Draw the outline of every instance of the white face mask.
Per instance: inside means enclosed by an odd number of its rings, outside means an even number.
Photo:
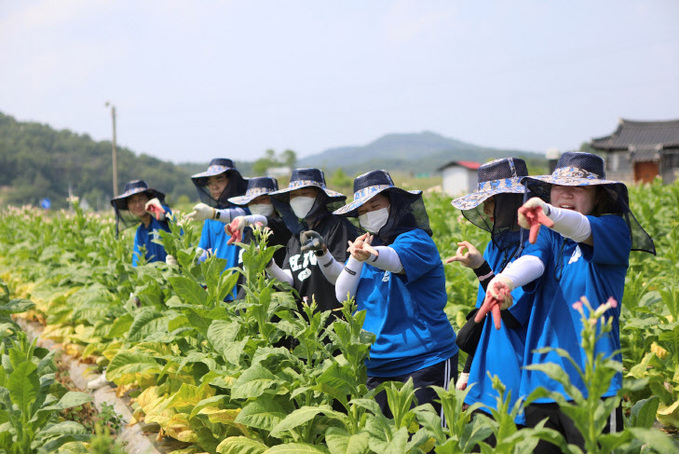
[[[294,198],[290,200],[290,205],[295,215],[300,219],[304,219],[309,212],[312,208],[315,202],[316,198],[312,197],[299,196]]]
[[[248,207],[251,213],[255,215],[261,215],[267,217],[272,215],[274,211],[273,204],[249,204]]]
[[[358,216],[359,221],[361,226],[366,230],[371,233],[378,233],[381,228],[386,224],[389,217],[389,208],[385,207],[380,209],[368,212]]]

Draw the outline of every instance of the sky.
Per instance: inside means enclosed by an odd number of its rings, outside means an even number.
[[[115,106],[117,145],[169,161],[203,163],[217,156],[252,162],[272,148],[277,154],[291,148],[301,158],[335,147],[365,145],[386,134],[430,132],[482,146],[540,152],[555,148],[565,151],[578,149],[581,143],[613,133],[620,118],[646,121],[679,119],[679,0],[476,1],[430,0],[257,1],[183,0],[0,0],[0,112],[22,121],[32,121],[110,141],[113,132],[110,106]]]

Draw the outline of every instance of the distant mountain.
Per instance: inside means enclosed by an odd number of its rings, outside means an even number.
[[[328,170],[340,168],[350,175],[377,168],[382,168],[392,171],[404,171],[414,174],[431,173],[451,161],[460,160],[474,161],[482,163],[492,159],[510,156],[524,157],[528,159],[544,159],[544,155],[527,151],[499,149],[480,146],[445,137],[433,132],[426,131],[421,133],[403,134],[388,134],[364,146],[342,147],[329,149],[321,153],[299,159],[298,167],[318,167]]]
[[[86,134],[78,134],[68,130],[55,130],[48,125],[31,122],[21,122],[0,111],[0,205],[29,203],[37,205],[42,198],[50,198],[55,209],[67,206],[66,197],[71,193],[78,196],[94,209],[109,210],[112,194],[112,174],[111,141],[95,141]],[[431,131],[412,134],[388,134],[366,145],[334,148],[298,160],[297,167],[318,167],[324,169],[328,176],[340,168],[350,177],[378,168],[415,175],[434,173],[441,166],[453,160],[485,162],[494,158],[510,156],[523,156],[531,168],[531,161],[544,165],[544,155],[514,150],[502,150],[479,146],[444,137]],[[186,162],[176,165],[120,146],[117,150],[118,176],[118,190],[122,192],[123,184],[132,179],[145,179],[149,185],[166,193],[170,202],[196,200],[196,192],[189,175],[205,170],[207,163]],[[254,162],[246,162],[236,159],[236,165],[244,176],[251,177]]]

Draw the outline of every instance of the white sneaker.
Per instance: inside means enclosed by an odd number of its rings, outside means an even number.
[[[98,389],[102,387],[108,383],[108,381],[106,378],[105,370],[99,377],[88,382],[87,387],[89,389]]]

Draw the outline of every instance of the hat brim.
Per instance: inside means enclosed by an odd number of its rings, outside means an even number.
[[[121,195],[112,199],[111,202],[114,208],[121,210],[128,210],[128,200],[131,196],[142,193],[148,193],[149,199],[158,198],[162,203],[165,198],[165,194],[159,191],[152,188],[134,188],[133,190],[127,191]]]
[[[499,194],[522,194],[526,192],[526,188],[521,183],[521,177],[515,178],[508,178],[500,180],[495,180],[485,183],[488,189],[483,189],[453,200],[451,203],[455,208],[462,210],[469,210],[475,208],[492,196]]]
[[[228,199],[229,202],[240,206],[246,206],[255,199],[264,195],[271,195],[272,191],[268,191],[270,192],[265,192],[247,195],[232,197]]]
[[[199,173],[192,175],[191,178],[196,185],[202,186],[206,186],[208,177],[213,176],[224,174],[232,172],[238,172],[237,168],[222,166],[220,169],[214,169]]]
[[[334,211],[333,214],[342,216],[353,217],[358,217],[358,208],[359,208],[371,199],[377,195],[387,191],[392,192],[397,192],[402,195],[403,195],[408,199],[414,200],[421,196],[422,192],[421,190],[415,190],[409,191],[393,186],[388,186],[386,187],[382,187],[366,193],[362,196],[356,199],[342,207]]]
[[[331,190],[326,187],[324,187],[320,184],[312,181],[302,182],[304,183],[296,182],[291,183],[291,186],[269,193],[270,196],[282,201],[289,201],[289,196],[291,191],[308,187],[314,187],[324,191],[327,196],[333,201],[346,200],[346,196],[344,194]],[[299,184],[293,184],[295,183],[301,183]]]
[[[548,175],[526,177],[522,178],[521,183],[530,191],[536,195],[544,198],[548,196],[552,185],[577,187],[592,186],[618,186],[626,191],[626,185],[622,182],[591,177],[576,177]]]

